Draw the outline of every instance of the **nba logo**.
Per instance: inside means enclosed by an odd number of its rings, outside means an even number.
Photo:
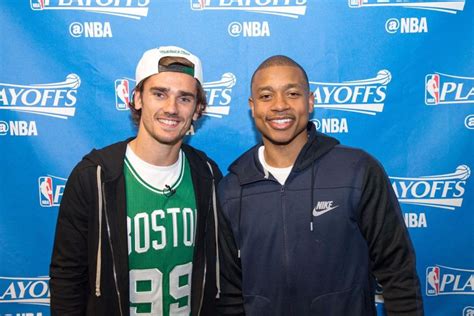
[[[116,105],[116,109],[121,111],[123,110],[127,110],[128,108],[129,103],[131,99],[129,79],[119,79],[115,81],[115,85]]]
[[[435,296],[439,294],[440,278],[440,268],[438,267],[428,267],[426,271],[426,292],[427,296]]]
[[[32,10],[43,10],[45,5],[49,5],[49,0],[30,0],[30,5]]]
[[[55,207],[60,205],[60,201],[64,192],[65,187],[66,179],[54,176],[49,175],[45,176],[38,177],[39,198],[41,207]]]
[[[425,81],[425,103],[428,105],[435,105],[439,104],[439,94],[440,80],[440,76],[437,74],[430,74],[426,76]]]
[[[53,182],[51,177],[45,176],[43,176],[39,178],[39,185],[40,205],[43,207],[50,207],[54,206],[53,193]]]
[[[349,7],[360,7],[364,4],[362,3],[367,3],[367,0],[349,0]]]
[[[209,0],[190,0],[191,2],[191,6],[192,10],[201,10],[205,8],[205,6],[209,6]]]

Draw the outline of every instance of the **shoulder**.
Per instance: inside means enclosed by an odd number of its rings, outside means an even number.
[[[337,145],[324,157],[323,161],[326,163],[349,168],[364,168],[365,166],[374,164],[376,165],[380,165],[377,159],[362,149],[343,145]]]
[[[73,176],[86,177],[89,175],[94,175],[94,180],[97,168],[100,165],[106,177],[114,177],[122,172],[123,166],[123,162],[127,145],[133,138],[115,143],[99,149],[93,149],[87,154],[81,160],[74,168],[71,173],[70,177]]]
[[[347,159],[351,162],[355,161],[368,159],[372,158],[372,156],[362,149],[339,144],[335,146],[334,147],[328,154],[331,158],[342,158]]]
[[[382,166],[378,160],[362,149],[341,145],[337,145],[320,160],[318,172],[319,179],[324,179],[325,185],[332,186],[349,186],[361,189],[368,178],[374,175],[381,176],[386,176]]]

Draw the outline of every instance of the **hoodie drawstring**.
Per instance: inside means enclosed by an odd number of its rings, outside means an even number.
[[[240,189],[239,201],[238,216],[238,243],[237,248],[238,246],[238,251],[237,253],[239,260],[241,256],[240,246],[241,244],[241,220],[242,208],[243,188],[241,184]]]
[[[102,223],[103,201],[102,189],[101,176],[101,167],[100,164],[97,168],[97,177],[98,199],[98,225],[99,229],[98,240],[97,259],[96,266],[96,276],[95,293],[96,297],[100,297],[101,295],[100,283],[101,277],[101,245],[102,227]]]
[[[313,210],[315,209],[314,202],[314,183],[315,173],[319,172],[318,171],[318,167],[315,166],[315,162],[312,163],[311,173],[310,196],[311,196],[310,201],[311,201],[310,210],[310,231],[314,231],[314,219]]]
[[[218,224],[217,207],[217,203],[214,174],[211,165],[208,161],[207,163],[209,168],[212,176],[212,201],[213,213],[215,225],[215,236],[216,258],[216,283],[217,291],[216,298],[220,298],[221,287],[220,286],[220,268],[219,255],[218,234]]]

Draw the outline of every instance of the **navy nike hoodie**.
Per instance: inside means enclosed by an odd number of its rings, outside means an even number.
[[[285,184],[281,185],[271,174],[264,170],[258,158],[258,148],[264,144],[256,145],[236,160],[229,168],[229,174],[219,183],[218,196],[221,206],[219,217],[220,284],[221,290],[218,308],[220,315],[293,315],[298,316],[311,315],[336,316],[340,315],[365,316],[376,315],[374,299],[376,280],[383,286],[385,306],[388,315],[424,315],[419,280],[416,272],[415,255],[398,203],[387,176],[379,163],[364,151],[343,146],[335,139],[316,132],[313,124],[308,123],[308,141],[299,154]]]

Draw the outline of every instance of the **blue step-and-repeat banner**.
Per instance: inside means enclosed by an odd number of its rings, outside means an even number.
[[[417,252],[417,266],[422,286],[426,315],[453,316],[474,315],[474,178],[471,174],[474,163],[474,4],[468,0],[79,0],[1,0],[0,5],[0,182],[0,315],[49,315],[48,271],[58,209],[67,179],[74,165],[94,147],[99,148],[136,134],[126,105],[133,89],[135,67],[144,50],[164,45],[181,46],[200,56],[204,65],[204,85],[210,106],[187,138],[189,143],[205,151],[217,161],[224,173],[231,162],[258,140],[247,103],[250,77],[260,62],[271,55],[286,54],[306,68],[315,98],[315,110],[311,119],[319,130],[337,138],[345,145],[361,147],[379,159],[385,167],[402,207],[404,218]],[[376,297],[379,312],[383,315],[383,292]]]

